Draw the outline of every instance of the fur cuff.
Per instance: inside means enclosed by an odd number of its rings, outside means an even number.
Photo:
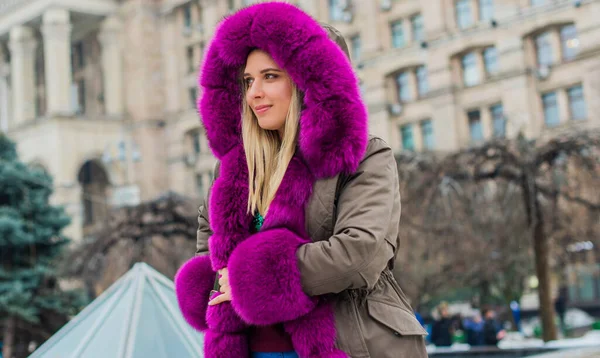
[[[296,256],[297,248],[306,242],[288,229],[269,229],[253,235],[238,245],[231,255],[228,265],[229,276],[232,292],[232,303],[235,309],[242,319],[252,325],[269,325],[295,319],[311,311],[316,305],[317,299],[308,296],[302,291],[301,278]]]
[[[204,358],[249,358],[249,352],[248,339],[246,333],[240,333],[236,334],[232,333],[224,333],[207,330],[204,335]]]
[[[179,307],[186,321],[195,329],[201,331],[207,330],[206,314],[210,291],[212,290],[217,272],[212,271],[210,258],[207,254],[206,256],[197,256],[184,263],[175,276],[175,289]]]
[[[242,331],[248,327],[240,318],[233,308],[230,302],[224,302],[220,304],[212,306],[208,306],[206,319],[209,329],[216,332],[237,333]]]

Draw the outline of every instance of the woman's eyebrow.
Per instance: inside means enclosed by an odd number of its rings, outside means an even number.
[[[274,68],[268,68],[261,70],[260,73],[263,74],[267,72],[283,72],[282,70]],[[252,75],[248,73],[244,73],[244,75],[242,76],[247,77]]]

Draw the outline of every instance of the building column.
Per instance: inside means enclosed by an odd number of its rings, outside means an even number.
[[[360,31],[361,40],[364,54],[366,55],[378,52],[382,49],[381,36],[379,32],[379,28],[380,6],[378,2],[370,1],[362,1],[354,3],[356,7],[354,16],[362,20],[362,24]]]
[[[13,120],[9,127],[14,127],[20,125],[21,123],[35,119],[35,96],[36,92],[35,87],[35,55],[37,44],[34,34],[31,28],[19,26],[10,30],[10,37],[9,46],[11,54],[11,80],[13,96]]]
[[[201,1],[200,5],[202,8],[201,14],[202,18],[201,20],[202,22],[204,34],[204,40],[207,41],[213,37],[217,23],[221,18],[223,14],[220,10],[219,6],[219,2],[213,1],[209,1],[205,0]]]
[[[411,19],[407,17],[402,19],[402,24],[404,40],[404,47],[406,47],[414,44],[413,41],[412,24],[410,20]]]
[[[482,84],[486,82],[487,80],[487,74],[486,70],[483,56],[483,52],[481,50],[477,50],[475,51],[476,57],[476,64],[478,72],[479,78],[478,84]]]
[[[570,108],[567,94],[566,89],[562,88],[557,90],[556,89],[557,102],[559,114],[559,123],[563,124],[569,122],[571,118]]]
[[[480,108],[480,111],[482,130],[484,141],[488,141],[493,138],[493,127],[492,118],[489,106],[485,106]]]
[[[410,68],[409,73],[409,86],[411,94],[411,102],[419,99],[418,88],[417,89],[418,83],[415,68]]]
[[[1,46],[0,49],[0,132],[8,132],[9,116],[9,109],[10,97],[8,85],[8,77],[10,74],[9,64],[4,62],[5,54]]]
[[[397,102],[397,98],[396,91],[390,89],[394,88],[394,82],[392,78],[388,77],[376,76],[374,72],[366,71],[360,76],[364,79],[362,85],[365,89],[364,94],[360,94],[368,107],[369,125],[369,132],[382,138],[394,148],[396,148],[396,141],[394,141],[390,132],[390,127],[393,126],[390,122],[390,116],[388,110],[388,104]]]
[[[99,38],[102,48],[102,62],[103,80],[104,86],[103,90],[105,113],[111,117],[121,117],[124,111],[123,90],[123,77],[122,48],[120,34],[122,31],[122,25],[118,19],[114,17],[109,17],[103,22]]]
[[[42,30],[44,41],[44,51],[47,97],[47,111],[49,116],[58,115],[72,115],[74,106],[71,102],[72,70],[71,55],[71,28],[69,12],[63,9],[50,9],[45,12],[43,16],[43,21]]]
[[[600,98],[600,58],[589,62],[587,66],[587,77],[586,75],[582,82],[588,122],[589,121],[596,124],[600,123],[600,102],[594,99]]]
[[[424,150],[424,140],[421,129],[421,122],[419,121],[415,121],[411,124],[412,128],[413,142],[414,143],[415,151],[420,152]]]

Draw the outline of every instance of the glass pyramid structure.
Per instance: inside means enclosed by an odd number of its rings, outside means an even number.
[[[175,358],[203,358],[203,336],[185,322],[178,307],[172,281],[144,263],[136,263],[133,268],[90,304],[33,353],[30,358]]]

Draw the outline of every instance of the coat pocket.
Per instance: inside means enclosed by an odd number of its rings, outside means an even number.
[[[425,336],[427,333],[417,320],[415,316],[410,312],[399,307],[375,300],[367,299],[368,311],[371,318],[392,331],[395,336],[405,336],[416,335]]]

